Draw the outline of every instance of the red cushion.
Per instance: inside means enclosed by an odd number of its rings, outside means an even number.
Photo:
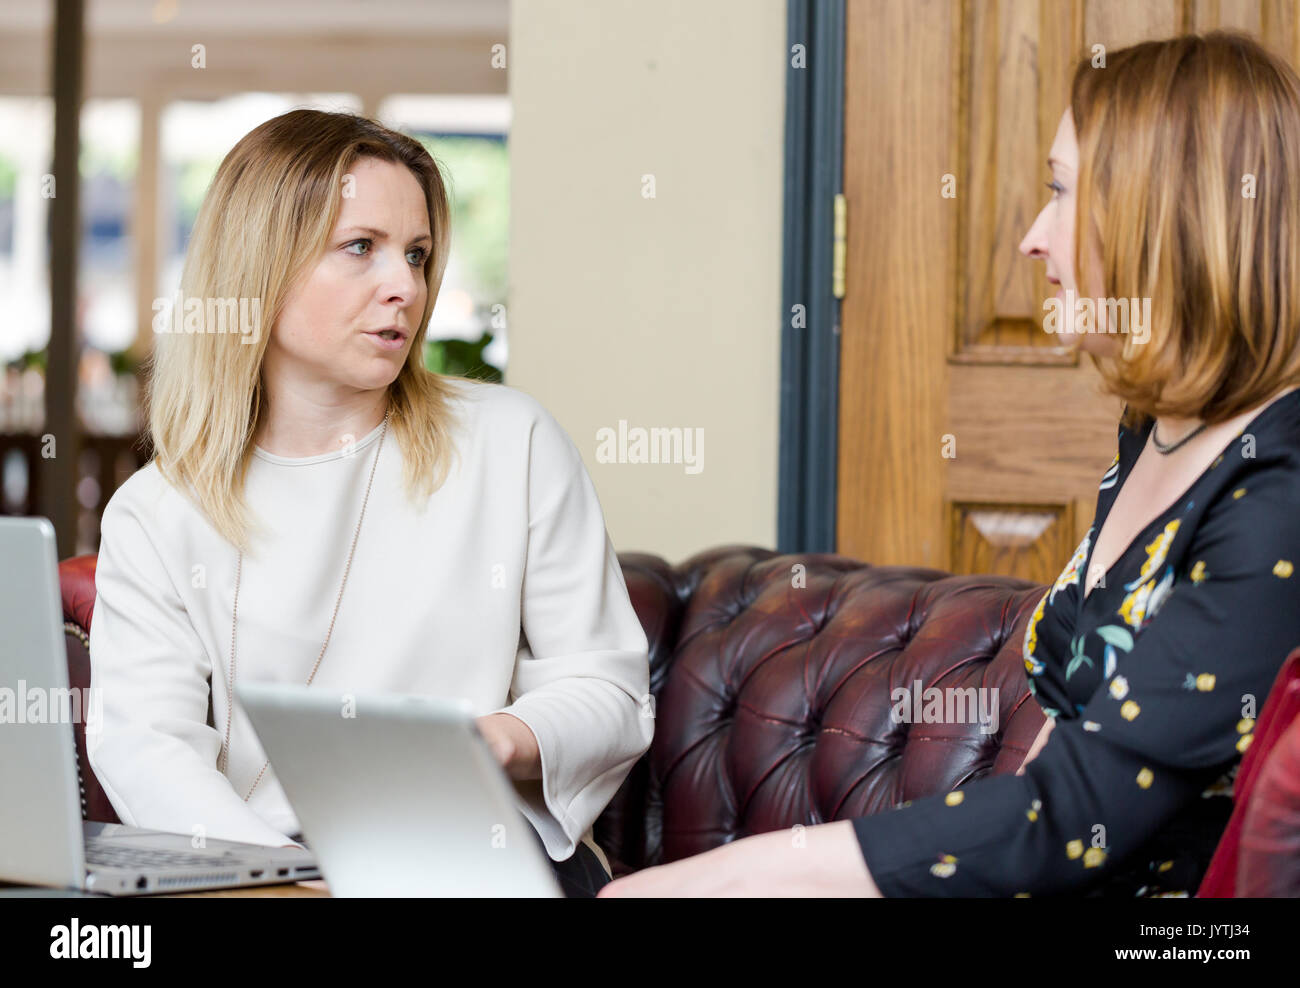
[[[1260,774],[1253,797],[1248,807],[1241,836],[1236,891],[1237,897],[1300,898],[1300,717],[1296,717],[1279,739]]]
[[[1251,890],[1268,886],[1276,879],[1266,874],[1270,869],[1300,870],[1300,856],[1295,845],[1300,842],[1300,827],[1294,794],[1287,817],[1286,798],[1280,794],[1289,786],[1293,793],[1300,785],[1300,754],[1300,721],[1300,647],[1285,660],[1256,723],[1252,743],[1243,756],[1234,787],[1234,810],[1196,896],[1220,898],[1269,894]],[[1267,835],[1289,818],[1291,847],[1272,846]],[[1253,804],[1261,805],[1252,823],[1248,848],[1243,836]]]
[[[74,621],[86,631],[90,631],[96,592],[95,578],[97,553],[63,559],[59,564],[59,576],[65,620]]]

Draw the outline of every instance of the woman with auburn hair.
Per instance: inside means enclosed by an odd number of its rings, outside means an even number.
[[[1106,391],[1126,401],[1115,458],[1101,479],[1094,525],[1029,619],[1023,644],[1029,686],[1049,718],[1016,775],[991,776],[875,815],[809,827],[799,848],[784,831],[751,837],[610,883],[600,895],[753,894],[904,896],[1014,896],[1056,894],[1194,895],[1230,814],[1233,777],[1268,691],[1289,650],[1300,639],[1300,284],[1300,81],[1290,67],[1244,35],[1215,33],[1140,44],[1108,54],[1104,69],[1080,62],[1051,152],[1052,196],[1019,246],[1025,256],[1042,260],[1061,295],[1152,301],[1150,325],[1122,335],[1101,310],[1096,328],[1067,320],[1066,338],[1091,357]]]
[[[648,705],[648,645],[630,601],[593,486],[572,441],[538,402],[513,388],[432,374],[423,364],[425,335],[449,253],[449,209],[440,170],[420,142],[359,116],[299,109],[265,122],[240,140],[221,164],[196,220],[181,280],[186,312],[156,341],[146,399],[155,457],[115,492],[104,512],[90,643],[93,685],[104,698],[101,730],[87,737],[90,763],[123,823],[264,845],[292,845],[299,824],[234,693],[235,681],[300,682],[343,693],[397,692],[466,697],[482,712],[476,725],[509,776],[567,894],[592,895],[610,876],[590,828],[654,733]],[[223,305],[243,318],[238,336],[203,320]]]

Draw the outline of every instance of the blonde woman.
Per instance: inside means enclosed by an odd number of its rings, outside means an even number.
[[[539,403],[515,389],[430,374],[421,362],[426,330],[449,254],[449,210],[439,168],[418,141],[354,115],[297,109],[260,125],[223,160],[196,220],[182,278],[183,311],[160,319],[147,396],[155,458],[115,492],[103,515],[91,640],[92,684],[104,697],[103,730],[88,737],[90,763],[123,823],[273,846],[294,843],[299,824],[231,688],[252,680],[307,683],[341,693],[405,692],[470,698],[482,712],[476,723],[518,789],[521,810],[536,830],[568,894],[593,894],[608,878],[608,865],[592,837],[592,824],[652,739],[646,637],[633,611],[592,484],[573,443]]]
[[[1106,389],[1126,402],[1115,460],[1101,478],[1094,526],[1031,616],[1023,646],[1028,683],[1049,719],[1018,773],[984,778],[882,814],[809,827],[799,848],[785,831],[756,836],[613,882],[600,895],[687,895],[1036,896],[1048,894],[1194,895],[1232,808],[1231,781],[1268,691],[1289,650],[1300,644],[1300,238],[1300,81],[1290,67],[1244,36],[1216,34],[1140,44],[1108,55],[1104,69],[1081,61],[1050,154],[1052,196],[1021,243],[1022,254],[1043,261],[1059,296],[1152,300],[1149,339],[1068,322],[1065,335],[1092,358]]]

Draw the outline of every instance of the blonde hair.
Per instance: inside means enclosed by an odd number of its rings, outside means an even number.
[[[197,214],[180,281],[183,299],[239,298],[260,300],[262,325],[273,328],[294,282],[316,264],[337,221],[344,178],[359,158],[372,158],[406,166],[423,189],[433,243],[425,269],[427,291],[424,309],[404,364],[389,389],[390,431],[402,450],[407,494],[416,503],[440,488],[450,471],[453,380],[430,372],[422,362],[428,321],[440,287],[450,250],[449,207],[442,177],[432,157],[418,141],[361,116],[298,108],[263,123],[242,138],[224,158]],[[260,331],[252,344],[224,332],[158,334],[147,367],[145,401],[156,466],[165,478],[197,505],[230,543],[247,550],[249,536],[244,484],[265,399],[261,371],[270,333]]]
[[[1128,334],[1118,357],[1092,357],[1107,392],[1126,400],[1125,425],[1134,426],[1145,416],[1195,417],[1215,424],[1266,400],[1286,386],[1300,383],[1300,124],[1300,81],[1288,64],[1239,32],[1217,32],[1146,42],[1106,54],[1106,66],[1094,68],[1086,57],[1076,67],[1071,88],[1071,108],[1080,146],[1074,263],[1080,287],[1100,285],[1103,297],[1151,299],[1150,337],[1144,345]],[[1101,272],[1092,271],[1090,240],[1100,245]]]

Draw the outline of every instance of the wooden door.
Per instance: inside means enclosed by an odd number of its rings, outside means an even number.
[[[842,305],[837,511],[837,551],[878,564],[930,566],[962,573],[1003,573],[1047,583],[1055,578],[1094,519],[1098,482],[1113,459],[1121,402],[1100,394],[1098,375],[1088,356],[1070,352],[1041,330],[1042,301],[1049,296],[1042,262],[1025,259],[1016,248],[1049,195],[1046,159],[1067,99],[1072,66],[1098,43],[1111,50],[1142,40],[1223,27],[1246,30],[1297,64],[1300,13],[1286,0],[848,0],[846,18],[844,189],[848,222],[845,294]]]

